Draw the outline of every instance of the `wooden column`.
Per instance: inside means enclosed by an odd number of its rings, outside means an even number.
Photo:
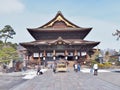
[[[40,53],[39,54],[38,61],[38,65],[41,65]]]
[[[64,55],[65,53],[65,59],[67,60],[68,57],[68,53],[66,49]]]
[[[53,50],[53,60],[57,59],[56,58],[56,52],[57,51]]]
[[[74,56],[77,61],[78,58],[78,53],[76,49],[74,52]]]
[[[43,60],[45,60],[46,55],[46,51],[44,49],[43,56]]]

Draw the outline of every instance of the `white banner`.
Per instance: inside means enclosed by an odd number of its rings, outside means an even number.
[[[39,57],[39,53],[33,53],[33,57]]]

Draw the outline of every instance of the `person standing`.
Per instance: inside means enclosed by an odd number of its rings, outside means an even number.
[[[94,71],[94,75],[98,75],[98,64],[94,64],[93,67]]]
[[[52,66],[54,74],[55,72],[56,74],[56,70],[57,64],[54,62]]]
[[[78,71],[80,71],[80,62],[78,65]]]
[[[75,72],[79,71],[78,70],[78,67],[77,62],[74,66]]]
[[[40,72],[41,68],[39,64],[37,67],[37,75],[38,75],[42,74]]]
[[[90,73],[93,73],[93,67],[91,63],[90,64]]]

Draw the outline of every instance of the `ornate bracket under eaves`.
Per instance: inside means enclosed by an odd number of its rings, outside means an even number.
[[[61,37],[57,37],[59,38],[56,40],[54,40],[50,42],[48,42],[48,45],[65,45],[66,44],[71,45],[73,43],[67,40],[65,40]]]

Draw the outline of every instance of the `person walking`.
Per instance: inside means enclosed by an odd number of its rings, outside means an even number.
[[[93,67],[91,63],[90,64],[90,72],[92,75],[93,71]]]
[[[94,71],[94,75],[98,75],[98,64],[94,64],[93,67]]]
[[[56,63],[53,63],[52,68],[53,68],[53,72],[56,73]]]
[[[40,75],[42,73],[40,72],[41,68],[39,64],[37,67],[37,75]]]
[[[79,71],[78,70],[78,67],[77,62],[74,66],[75,72]]]
[[[80,71],[80,62],[78,65],[78,71]]]

